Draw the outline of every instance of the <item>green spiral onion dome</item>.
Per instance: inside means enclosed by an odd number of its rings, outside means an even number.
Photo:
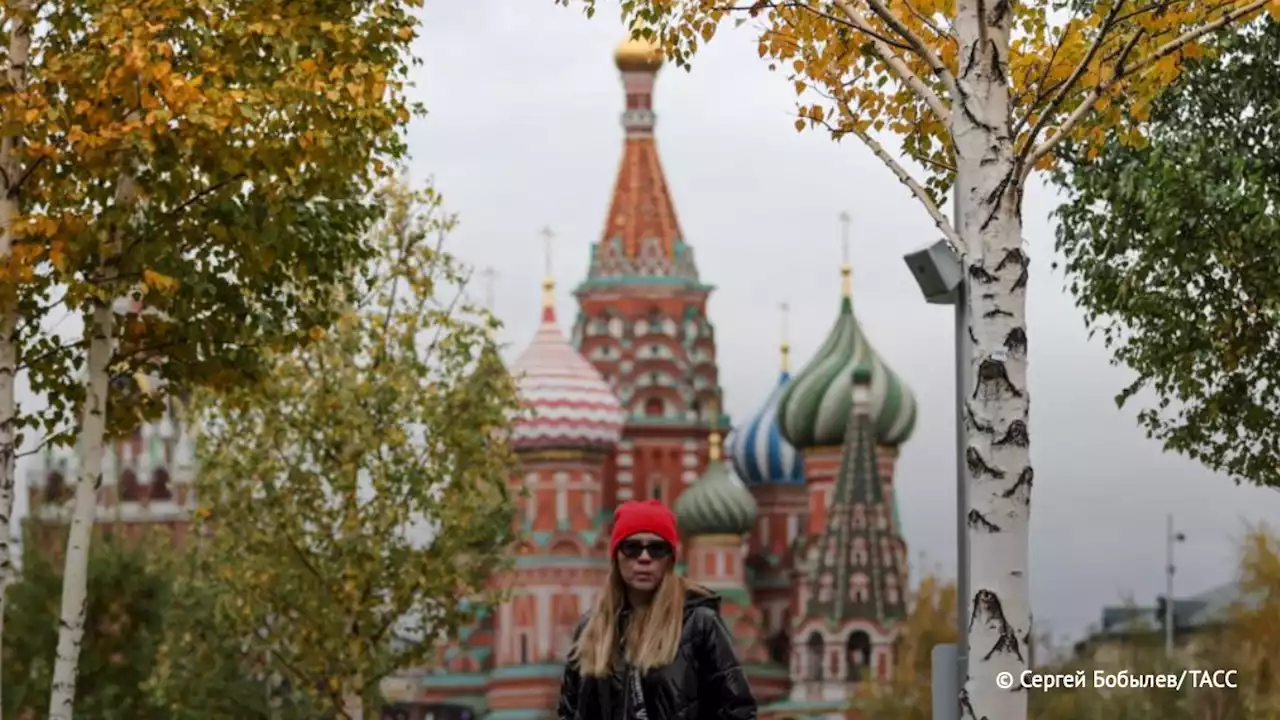
[[[798,449],[841,445],[852,408],[852,386],[855,369],[862,365],[871,370],[870,405],[878,443],[895,447],[909,439],[915,427],[917,407],[915,398],[903,380],[886,365],[871,346],[854,316],[851,299],[846,295],[842,300],[838,319],[817,353],[786,387],[778,406],[779,429],[784,438]]]
[[[702,477],[683,492],[677,500],[674,508],[681,533],[686,537],[713,535],[744,535],[752,530],[758,513],[757,503],[749,489],[733,475],[728,465],[720,456],[720,440],[718,435],[712,435],[709,463]]]

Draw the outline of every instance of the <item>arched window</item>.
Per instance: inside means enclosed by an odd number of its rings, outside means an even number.
[[[141,499],[141,487],[133,470],[126,469],[120,476],[120,496],[122,501],[136,501]]]
[[[825,603],[832,601],[833,587],[833,579],[829,574],[823,573],[819,579],[818,598],[819,602]]]
[[[644,410],[645,417],[662,417],[665,410],[662,398],[651,398],[645,401]]]
[[[853,602],[862,603],[869,601],[869,580],[866,575],[859,573],[854,576],[850,581],[849,592],[850,598]]]
[[[770,640],[768,646],[768,654],[771,660],[781,665],[785,666],[790,655],[790,639],[789,634],[785,628],[775,633]]]
[[[850,633],[846,645],[846,665],[847,671],[846,680],[850,682],[858,682],[865,679],[867,671],[870,665],[871,651],[871,640],[866,632],[860,630]]]
[[[66,494],[66,483],[63,475],[56,471],[49,474],[45,486],[44,494],[46,502],[61,502]]]
[[[810,634],[806,642],[807,669],[806,678],[811,681],[821,681],[823,676],[824,641],[820,633],[815,631]]]
[[[168,500],[172,499],[172,493],[169,486],[170,476],[167,470],[163,468],[158,468],[153,474],[151,480],[151,492],[150,497],[154,500]]]

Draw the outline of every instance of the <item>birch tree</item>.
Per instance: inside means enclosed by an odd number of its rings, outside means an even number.
[[[22,279],[21,254],[15,253],[17,220],[21,210],[20,200],[26,176],[24,169],[27,165],[19,150],[22,139],[20,118],[25,118],[25,101],[27,97],[27,67],[30,59],[31,31],[35,13],[34,0],[18,0],[6,4],[3,11],[8,43],[5,49],[4,102],[0,109],[8,130],[0,140],[0,267],[4,269],[0,291],[0,639],[3,636],[7,591],[15,576],[11,526],[14,508],[16,463],[19,422],[15,383],[19,360],[19,284]],[[5,706],[0,692],[0,709]]]
[[[432,191],[414,192],[393,184],[382,193],[388,212],[372,237],[380,252],[362,275],[364,283],[341,302],[343,317],[312,344],[276,356],[270,374],[259,384],[199,396],[201,518],[210,536],[199,546],[199,567],[218,598],[218,618],[251,654],[266,657],[287,677],[291,686],[320,700],[338,717],[359,720],[385,674],[426,662],[436,640],[452,633],[491,598],[489,580],[504,566],[506,549],[513,538],[512,456],[502,432],[518,407],[514,383],[497,357],[488,314],[462,301],[464,271],[441,246],[453,223]]]
[[[737,22],[758,35],[759,54],[793,83],[800,102],[797,130],[812,128],[861,141],[903,184],[962,258],[969,287],[970,393],[965,420],[971,508],[968,516],[973,613],[966,631],[970,662],[960,700],[963,716],[975,720],[1019,720],[1026,716],[1026,693],[1000,691],[995,676],[1004,671],[1016,676],[1027,667],[1027,646],[1032,633],[1028,567],[1030,503],[1034,475],[1030,452],[1026,301],[1028,254],[1022,236],[1022,198],[1030,174],[1053,165],[1062,140],[1097,141],[1109,125],[1123,127],[1126,139],[1141,139],[1141,124],[1157,91],[1177,76],[1183,58],[1199,56],[1207,35],[1260,13],[1272,0],[1159,0],[1137,3],[1125,0],[1068,3],[965,0],[750,0],[736,4],[710,0],[622,0],[622,13],[637,35],[657,39],[672,62],[686,68],[699,45],[710,41],[723,21]],[[954,194],[955,217],[944,213],[946,193]],[[895,152],[886,136],[896,136],[901,143]],[[579,0],[591,14],[595,0]]]
[[[1101,148],[1068,149],[1066,162],[1052,175],[1068,199],[1056,213],[1058,246],[1064,251],[1067,282],[1091,327],[1112,351],[1114,360],[1138,375],[1116,398],[1122,407],[1141,403],[1138,422],[1168,449],[1184,454],[1239,481],[1280,487],[1280,219],[1275,210],[1280,199],[1280,121],[1280,24],[1267,17],[1215,42],[1212,55],[1194,63],[1155,101],[1144,146],[1121,143],[1112,130]],[[1139,391],[1154,390],[1155,401],[1145,403]]]
[[[33,162],[32,202],[41,215],[24,217],[22,227],[41,240],[37,258],[66,289],[64,303],[85,317],[84,387],[72,391],[46,366],[30,371],[75,397],[82,454],[67,547],[59,638],[51,691],[50,718],[70,720],[76,693],[76,668],[84,627],[86,569],[104,441],[137,425],[140,415],[112,406],[111,382],[145,369],[164,381],[158,394],[126,396],[157,414],[167,393],[207,384],[232,384],[254,376],[263,347],[291,347],[317,335],[330,318],[323,295],[366,255],[362,232],[374,214],[364,198],[404,148],[402,130],[413,109],[405,99],[408,45],[415,35],[414,0],[304,4],[258,0],[248,3],[94,0],[46,4],[37,41],[42,61],[32,74],[41,93],[24,112],[40,124],[27,136],[24,152]],[[117,313],[115,301],[125,295],[140,303],[147,312]]]

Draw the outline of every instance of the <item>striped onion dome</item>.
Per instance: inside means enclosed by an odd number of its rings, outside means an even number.
[[[869,343],[854,314],[850,297],[847,291],[841,302],[840,313],[834,326],[816,354],[784,389],[778,407],[779,428],[783,437],[798,449],[842,445],[852,408],[852,382],[855,368],[864,363],[871,369],[871,411],[878,443],[893,446],[900,445],[910,437],[914,429],[917,411],[915,398],[902,379],[886,365]]]
[[[790,379],[790,374],[783,370],[777,385],[758,411],[744,424],[734,429],[727,441],[727,455],[737,475],[748,485],[777,484],[801,484],[805,482],[802,458],[780,433],[777,418],[777,405]]]
[[[733,473],[731,469],[720,456],[720,441],[718,433],[711,436],[711,450],[708,465],[703,475],[679,496],[674,508],[680,530],[685,537],[712,535],[744,535],[752,530],[758,513],[757,504],[751,492]]]
[[[558,326],[552,301],[552,282],[544,281],[544,305],[541,323],[531,343],[513,364],[512,371],[516,377],[523,407],[530,412],[513,423],[512,440],[515,450],[533,450],[545,448],[607,448],[616,444],[621,436],[625,415],[622,406],[610,387],[595,368],[570,345]]]

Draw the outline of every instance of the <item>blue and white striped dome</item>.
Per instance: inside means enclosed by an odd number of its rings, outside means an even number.
[[[790,379],[790,374],[783,370],[777,386],[754,416],[742,425],[734,429],[727,441],[728,457],[739,477],[748,485],[773,484],[804,484],[804,475],[802,458],[780,433],[777,418],[777,405]]]

